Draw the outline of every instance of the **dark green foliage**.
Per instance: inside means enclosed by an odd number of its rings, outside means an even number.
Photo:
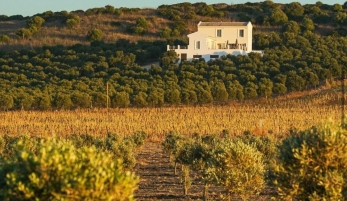
[[[290,21],[286,23],[285,23],[283,27],[283,32],[288,32],[296,34],[296,35],[300,33],[300,27],[298,23],[294,21]]]
[[[0,110],[7,110],[11,109],[14,105],[14,101],[12,96],[8,94],[0,93]]]
[[[287,16],[281,9],[275,8],[276,9],[272,9],[270,16],[266,16],[264,20],[264,24],[269,25],[282,25],[288,21],[288,17]]]
[[[307,17],[303,18],[303,22],[302,23],[304,30],[309,31],[314,31],[315,27],[314,23],[313,22],[310,18],[305,18]]]
[[[117,92],[114,96],[112,100],[111,101],[113,107],[128,107],[130,103],[130,101],[129,94],[126,92]]]
[[[92,102],[91,103],[91,98],[88,94],[81,92],[76,92],[78,91],[74,92],[71,96],[71,99],[74,105],[74,107],[81,108],[86,108],[90,107]]]
[[[293,2],[291,3],[286,5],[284,9],[284,11],[290,19],[298,20],[299,19],[303,16],[304,12],[304,7],[298,2]]]
[[[54,102],[54,106],[59,109],[67,109],[67,110],[71,108],[73,105],[72,101],[69,95],[67,94],[62,94],[60,93],[56,95]]]

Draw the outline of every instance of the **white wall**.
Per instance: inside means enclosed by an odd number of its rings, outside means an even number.
[[[199,26],[198,28],[198,32],[203,33],[207,36],[215,37],[217,43],[225,43],[234,44],[237,38],[238,44],[247,44],[247,47],[249,47],[249,44],[252,44],[249,39],[253,40],[252,39],[252,28],[248,26],[224,26],[226,27],[218,26]],[[222,30],[222,35],[221,37],[217,37],[217,32],[218,28]],[[239,37],[239,32],[242,28],[244,31],[244,37]],[[249,22],[250,26],[253,26],[250,24]]]
[[[247,27],[247,51],[251,51],[253,50],[252,47],[252,39],[253,35],[252,30],[253,32],[253,27],[251,23],[249,22],[247,25],[248,29]]]

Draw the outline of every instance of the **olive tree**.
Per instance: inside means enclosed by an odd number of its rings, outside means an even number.
[[[0,95],[0,110],[6,110],[11,109],[14,105],[14,100],[12,96],[8,94],[2,93]]]
[[[89,147],[75,148],[71,143],[60,140],[52,139],[39,141],[36,151],[29,150],[24,146],[25,142],[20,140],[16,145],[14,154],[5,160],[1,157],[0,175],[2,179],[0,182],[0,196],[1,200],[8,201],[15,200],[19,201],[34,200],[98,200],[127,201],[134,200],[134,191],[137,187],[138,179],[133,173],[124,171],[122,166],[119,160],[114,160],[111,154],[100,151],[93,147]]]
[[[216,174],[219,179],[219,183],[224,187],[227,192],[229,199],[231,194],[235,194],[239,196],[244,200],[248,199],[250,195],[259,194],[261,190],[265,187],[265,165],[262,153],[258,151],[256,147],[238,140],[235,141],[226,139],[221,146],[221,151],[216,151],[217,163]]]
[[[0,43],[7,43],[11,40],[10,39],[7,35],[3,34],[1,34],[0,37]]]
[[[333,122],[322,126],[317,126],[301,131],[292,130],[289,136],[283,141],[279,147],[278,163],[275,169],[275,183],[278,188],[278,195],[281,199],[310,200],[346,200],[347,180],[347,134],[346,129],[339,126],[335,126]]]
[[[37,27],[35,28],[39,29],[45,21],[42,17],[38,16],[34,16],[34,17],[29,19],[27,22],[28,27]]]
[[[91,29],[93,30],[89,30],[87,34],[87,39],[92,42],[94,41],[98,41],[102,40],[103,34],[101,30],[97,29]]]

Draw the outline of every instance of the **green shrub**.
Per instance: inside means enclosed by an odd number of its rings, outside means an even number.
[[[129,139],[123,139],[123,140],[118,142],[114,142],[112,146],[111,145],[111,149],[107,150],[108,151],[112,154],[114,159],[121,158],[123,163],[124,167],[128,169],[132,169],[136,164],[136,155],[135,151],[136,147],[134,143]]]
[[[39,146],[36,153],[26,148],[22,148],[24,141],[20,141],[16,144],[17,148],[12,157],[7,159],[1,158],[0,175],[0,199],[5,201],[38,200],[67,200],[71,201],[84,200],[105,200],[124,201],[134,200],[133,194],[139,179],[132,173],[128,172],[124,172],[121,164],[118,160],[114,160],[110,154],[98,151],[95,147],[85,147],[78,149],[74,147],[71,143],[51,139],[40,141]]]
[[[10,39],[7,35],[3,34],[1,34],[0,37],[0,43],[9,43]]]
[[[27,26],[30,27],[37,27],[35,28],[39,29],[45,21],[42,17],[38,16],[35,16],[31,18],[27,21]]]
[[[254,145],[257,149],[259,151],[263,154],[265,162],[266,161],[268,161],[272,159],[276,156],[277,150],[277,140],[273,137],[263,136],[251,135],[247,135],[249,136],[245,136],[239,137],[240,140],[247,144],[254,144]]]
[[[97,138],[92,136],[88,134],[71,134],[66,137],[66,139],[70,140],[73,145],[77,148],[80,148],[85,146],[89,147],[95,145],[96,147],[96,144]]]
[[[66,21],[66,26],[71,29],[73,29],[79,26],[80,22],[81,21],[79,16],[74,14],[70,14],[72,15],[69,15],[67,20]]]
[[[12,108],[13,108],[14,104],[14,100],[12,96],[9,94],[4,93],[0,93],[0,110],[6,111]]]
[[[136,147],[142,146],[144,143],[147,137],[147,134],[146,133],[142,131],[137,131],[139,132],[136,132],[128,138],[130,138],[132,140]]]
[[[347,179],[347,133],[345,129],[331,124],[326,124],[326,126],[316,127],[302,131],[291,131],[291,135],[285,139],[279,147],[278,165],[276,166],[275,173],[276,180],[275,182],[278,187],[278,194],[281,199],[310,200],[345,200],[347,197],[346,193],[347,189],[346,183]]]
[[[226,140],[222,146],[220,152],[215,152],[217,163],[217,167],[216,174],[219,179],[219,183],[224,187],[229,197],[231,193],[240,196],[243,200],[247,199],[250,195],[259,194],[265,185],[265,167],[263,159],[263,155],[257,150],[255,146],[250,145],[246,144],[239,140],[235,141],[230,140]]]
[[[14,136],[6,135],[3,137],[3,141],[2,143],[3,149],[1,153],[1,158],[11,158],[16,153],[16,149],[20,148],[19,147],[18,142],[22,142],[20,146],[21,149],[29,150],[33,152],[36,152],[38,147],[38,144],[41,138],[37,137],[34,137],[27,134],[23,134],[23,135]]]
[[[92,42],[94,41],[98,41],[102,40],[103,36],[103,32],[101,30],[97,29],[91,29],[93,30],[89,30],[87,34],[87,39]]]
[[[78,148],[95,146],[99,151],[103,151],[107,152],[111,154],[113,159],[121,159],[123,167],[127,169],[132,169],[136,164],[136,148],[144,143],[145,133],[139,132],[131,136],[122,139],[119,135],[111,133],[107,134],[106,138],[100,139],[91,135],[87,134],[73,134],[66,137],[74,146]]]
[[[173,133],[175,132],[169,132],[171,133],[167,134],[165,139],[162,143],[163,148],[164,152],[168,154],[170,156],[170,160],[173,159],[175,159],[179,152],[181,147],[182,142],[186,141],[185,140],[184,136],[183,136],[179,134]]]

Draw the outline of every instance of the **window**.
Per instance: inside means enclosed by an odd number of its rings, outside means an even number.
[[[200,41],[196,41],[196,44],[195,49],[200,49]]]
[[[210,59],[214,59],[219,58],[219,55],[210,55]]]
[[[239,32],[239,37],[244,37],[244,29],[240,29]]]
[[[217,37],[222,37],[222,30],[221,29],[217,29]]]
[[[193,59],[197,59],[202,58],[202,55],[193,55]]]

